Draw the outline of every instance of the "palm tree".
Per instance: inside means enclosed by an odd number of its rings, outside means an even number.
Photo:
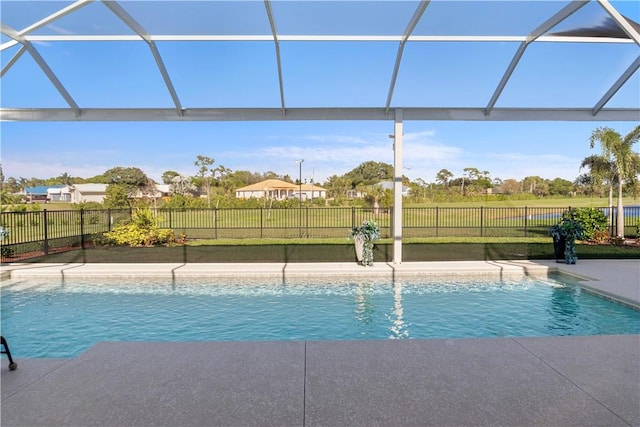
[[[590,147],[594,148],[596,143],[600,143],[602,150],[602,157],[606,159],[613,164],[615,172],[615,179],[618,189],[617,212],[617,237],[624,237],[624,215],[622,197],[623,183],[627,180],[634,180],[636,171],[634,166],[637,164],[639,155],[632,150],[632,146],[640,139],[640,125],[637,126],[623,138],[619,133],[612,129],[607,127],[600,127],[593,131],[590,140]]]
[[[604,181],[608,188],[609,225],[611,229],[613,222],[613,189],[616,179],[615,164],[602,155],[592,155],[584,158],[579,168],[589,167],[590,175],[597,183],[601,183]]]

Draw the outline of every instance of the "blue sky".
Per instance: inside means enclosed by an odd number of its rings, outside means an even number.
[[[303,179],[321,182],[333,174],[342,175],[368,159],[392,163],[393,121],[320,121],[312,122],[200,122],[0,123],[2,168],[6,176],[45,178],[62,174],[89,177],[116,166],[136,166],[158,181],[166,169],[194,176],[196,155],[207,155],[228,168],[299,176],[296,160],[303,158]],[[589,149],[589,136],[597,126],[609,126],[626,135],[638,122],[498,122],[405,121],[404,175],[433,183],[436,173],[444,167],[459,177],[466,166],[489,171],[492,177],[521,179],[529,175],[574,180],[581,160],[595,151]],[[287,107],[379,107],[385,104],[398,42],[280,42]],[[280,107],[273,42],[160,42],[156,43],[184,107]],[[496,107],[572,107],[591,108],[640,53],[638,45],[536,43],[529,47]],[[33,43],[81,107],[173,107],[147,46],[141,42],[44,42]],[[519,43],[495,43],[409,43],[405,50],[391,107],[485,107]],[[327,2],[273,2],[274,15],[282,34],[350,34],[384,35],[401,33],[416,6],[416,2],[345,2],[339,14],[331,12]],[[431,5],[413,34],[525,35],[566,2],[497,2],[504,8],[484,2],[437,2]],[[66,107],[65,102],[27,53],[1,79],[2,107]],[[127,29],[98,2],[41,29],[38,34],[114,33],[128,34]],[[262,2],[198,2],[201,14],[216,11],[217,25],[225,27],[225,16],[242,15],[239,33],[270,34]],[[151,3],[122,1],[122,5],[148,29],[162,35],[185,30],[180,25],[193,24],[191,33],[202,31],[192,16],[179,17],[174,2],[152,3],[166,11],[146,18],[144,12]],[[18,30],[70,2],[47,2],[41,11],[5,0],[1,2],[3,21]],[[636,72],[606,107],[640,107],[640,72]],[[590,24],[603,11],[591,3],[560,27],[565,28]],[[628,18],[640,21],[640,1],[612,1]],[[18,48],[14,47],[1,51],[3,68]],[[363,24],[351,26],[357,17],[369,19]]]

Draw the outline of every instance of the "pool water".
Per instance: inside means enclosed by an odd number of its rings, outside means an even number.
[[[584,292],[581,288],[552,279],[486,280],[428,279],[417,283],[412,281],[314,284],[295,283],[281,284],[243,284],[169,283],[151,280],[145,283],[85,282],[61,283],[22,281],[2,286],[2,334],[8,340],[15,357],[42,357],[61,358],[74,357],[99,341],[209,341],[250,340],[324,340],[446,338],[626,334],[640,334],[640,312]]]

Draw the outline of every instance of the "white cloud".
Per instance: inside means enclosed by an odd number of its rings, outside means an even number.
[[[375,161],[393,164],[394,159],[393,142],[386,134],[352,135],[326,134],[313,134],[279,139],[280,145],[269,146],[253,151],[231,152],[221,153],[221,158],[243,159],[244,164],[258,160],[269,166],[258,171],[272,170],[277,173],[290,175],[295,178],[299,175],[299,167],[295,162],[300,159],[305,159],[303,166],[303,178],[308,180],[313,176],[315,182],[320,182],[332,175],[342,175],[366,161]],[[452,167],[464,152],[458,147],[445,145],[433,140],[435,131],[420,131],[422,132],[405,133],[403,137],[405,175],[415,178],[422,177],[427,180],[443,167]],[[292,144],[282,144],[283,139]],[[309,140],[315,144],[308,144]],[[429,175],[422,175],[427,171]]]

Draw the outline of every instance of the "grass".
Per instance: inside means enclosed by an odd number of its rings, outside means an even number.
[[[517,207],[555,207],[562,208],[570,206],[573,207],[608,207],[609,203],[608,198],[589,198],[585,197],[557,198],[542,198],[523,200],[513,200],[509,199],[503,200],[491,200],[492,196],[488,196],[484,201],[477,201],[447,202],[413,204],[405,203],[404,207],[433,207],[437,206],[442,207]],[[623,204],[626,206],[640,204],[640,200],[632,197],[623,197]],[[613,204],[616,205],[617,201],[614,197]]]
[[[266,238],[228,239],[200,239],[187,241],[187,246],[250,246],[273,245],[332,245],[351,244],[352,241],[346,238],[316,238],[310,239],[300,238],[288,239]],[[550,243],[550,237],[440,237],[433,237],[431,238],[403,238],[404,244],[472,243]],[[389,238],[376,241],[377,245],[392,244],[392,239]]]

